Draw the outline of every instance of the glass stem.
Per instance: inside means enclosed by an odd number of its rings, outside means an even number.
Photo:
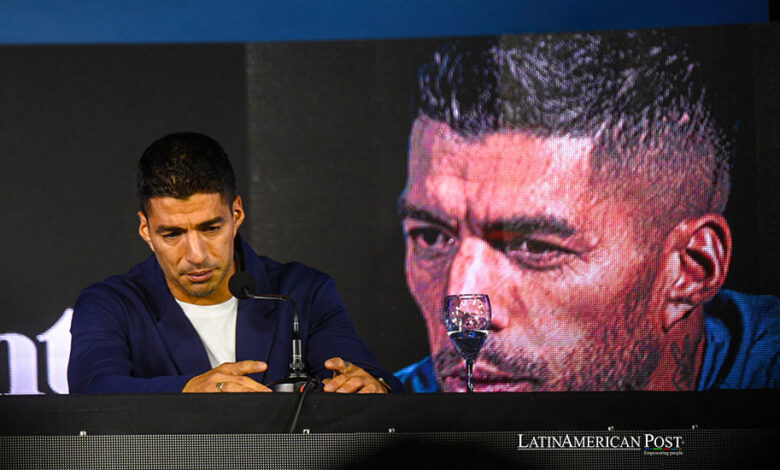
[[[474,361],[470,359],[466,360],[467,383],[467,393],[471,393],[476,392],[472,382],[473,372]]]

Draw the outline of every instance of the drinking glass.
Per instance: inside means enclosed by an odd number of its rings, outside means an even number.
[[[444,300],[443,319],[450,339],[461,357],[465,360],[467,379],[467,392],[475,392],[472,381],[473,373],[473,366],[488,335],[491,321],[491,309],[488,294],[458,294],[446,296]]]

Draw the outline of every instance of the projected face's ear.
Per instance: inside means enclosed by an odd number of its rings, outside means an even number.
[[[669,330],[692,311],[713,297],[724,283],[730,261],[732,245],[730,229],[725,219],[719,214],[707,214],[700,217],[683,221],[674,228],[668,238],[664,252],[666,256],[666,273],[673,281],[667,291],[666,304],[662,319],[664,332]]]

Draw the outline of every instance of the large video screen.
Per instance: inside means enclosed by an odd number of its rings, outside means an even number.
[[[382,330],[369,343],[383,353],[411,392],[465,391],[464,363],[441,318],[445,295],[487,293],[492,307],[492,324],[473,370],[476,391],[677,390],[774,387],[778,379],[778,303],[773,296],[779,284],[774,269],[756,255],[774,228],[767,175],[776,169],[777,130],[770,103],[777,100],[763,75],[777,69],[777,61],[760,51],[774,37],[771,28],[729,27],[371,42],[257,44],[248,46],[249,133],[253,236],[278,254],[332,267],[361,330]]]

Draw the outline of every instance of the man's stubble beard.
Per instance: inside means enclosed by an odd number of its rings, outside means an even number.
[[[187,270],[179,273],[180,278],[184,280],[178,286],[191,296],[200,298],[207,297],[217,291],[224,281],[231,269],[231,264],[225,270],[219,269],[222,267],[209,265],[195,267],[190,270],[205,269],[216,269],[215,276],[218,275],[219,279],[214,279],[214,275],[209,281],[214,281],[213,285],[208,282],[204,284],[185,283],[186,275]],[[202,289],[194,290],[195,287],[200,287]]]
[[[653,335],[652,312],[648,312],[657,271],[646,265],[639,272],[638,278],[624,290],[600,305],[609,308],[614,305],[615,314],[598,316],[594,321],[602,323],[598,328],[589,330],[587,346],[570,351],[557,368],[565,372],[556,374],[548,360],[543,357],[535,359],[522,345],[504,344],[491,335],[481,353],[475,370],[479,369],[479,362],[487,363],[515,379],[504,379],[490,389],[500,391],[502,383],[507,384],[507,390],[513,382],[527,382],[531,391],[597,391],[642,390],[647,386],[650,376],[658,366],[660,359],[661,341]],[[444,379],[455,371],[465,379],[458,384],[466,384],[463,360],[452,347],[446,347],[432,358],[442,391],[452,391]],[[581,317],[587,316],[589,312],[578,312]]]

